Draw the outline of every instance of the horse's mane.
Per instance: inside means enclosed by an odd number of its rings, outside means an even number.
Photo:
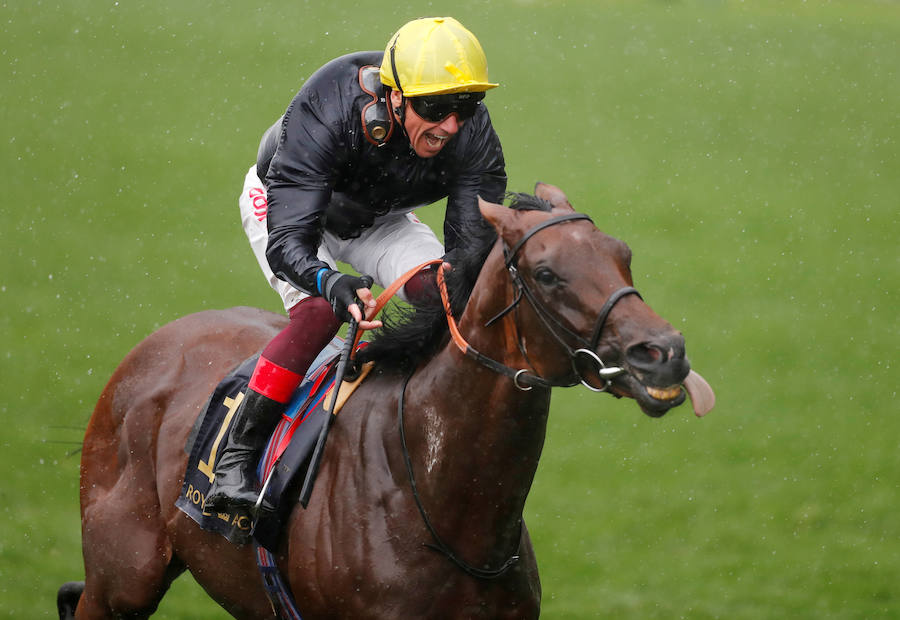
[[[375,361],[380,364],[401,369],[411,369],[432,356],[443,346],[448,334],[447,320],[440,297],[436,295],[415,305],[394,305],[386,309],[382,315],[384,327],[374,332],[374,337],[358,356],[359,362]],[[496,233],[490,226],[483,225],[475,229],[464,231],[459,235],[461,245],[449,253],[446,259],[454,267],[445,275],[452,310],[455,317],[461,316],[486,258],[496,240]],[[518,210],[531,210],[550,211],[551,205],[543,199],[528,194],[510,193],[507,197],[509,207]]]

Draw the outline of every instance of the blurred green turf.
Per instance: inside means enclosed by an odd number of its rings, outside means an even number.
[[[516,1],[431,3],[261,3],[253,9],[210,2],[144,3],[91,1],[2,3],[0,49],[6,72],[0,99],[5,128],[0,153],[3,174],[0,351],[0,465],[0,617],[55,618],[54,595],[61,582],[82,578],[78,516],[78,443],[95,399],[118,361],[144,334],[181,315],[202,309],[247,304],[279,310],[279,301],[258,274],[236,216],[236,195],[261,133],[282,111],[307,74],[331,57],[357,49],[379,49],[400,23],[424,14],[452,13],[479,35],[490,60],[491,77],[503,83],[487,100],[507,154],[511,190],[530,191],[537,179],[558,185],[607,232],[630,242],[637,285],[650,305],[685,333],[692,363],[717,389],[718,408],[702,421],[679,409],[659,421],[643,417],[633,404],[572,389],[555,393],[547,443],[526,513],[541,567],[546,618],[900,618],[900,523],[900,431],[894,356],[898,350],[900,145],[900,5],[894,1],[782,2],[552,2]],[[187,577],[179,580],[159,611],[160,618],[225,617]],[[434,226],[442,219],[437,207],[419,214]]]

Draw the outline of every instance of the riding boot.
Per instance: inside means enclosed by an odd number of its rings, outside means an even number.
[[[254,506],[258,498],[257,485],[257,467],[260,455],[274,427],[281,416],[285,405],[249,388],[235,414],[225,447],[214,468],[215,476],[205,500],[204,509],[209,512],[223,512],[236,509],[248,510]]]
[[[306,298],[291,308],[289,324],[264,348],[250,379],[248,390],[236,413],[224,450],[214,468],[215,476],[205,501],[205,509],[209,512],[224,512],[231,508],[252,508],[258,499],[256,470],[261,453],[279,418],[314,358],[335,334],[340,324],[327,301],[320,297]]]

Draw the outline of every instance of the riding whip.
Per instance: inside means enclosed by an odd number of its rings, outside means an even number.
[[[354,345],[358,324],[355,318],[351,318],[348,325],[348,330],[338,363],[329,406],[304,480],[300,495],[300,502],[303,507],[307,507],[323,454],[325,442],[329,431],[336,417],[335,408],[340,389]]]

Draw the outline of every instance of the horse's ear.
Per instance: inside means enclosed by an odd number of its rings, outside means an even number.
[[[499,231],[501,230],[505,221],[510,217],[511,209],[502,205],[489,202],[483,199],[479,195],[478,200],[479,210],[483,216],[493,227]]]
[[[558,187],[546,183],[538,182],[535,187],[535,194],[537,197],[547,201],[556,209],[571,211],[575,211],[570,203],[565,193]]]

